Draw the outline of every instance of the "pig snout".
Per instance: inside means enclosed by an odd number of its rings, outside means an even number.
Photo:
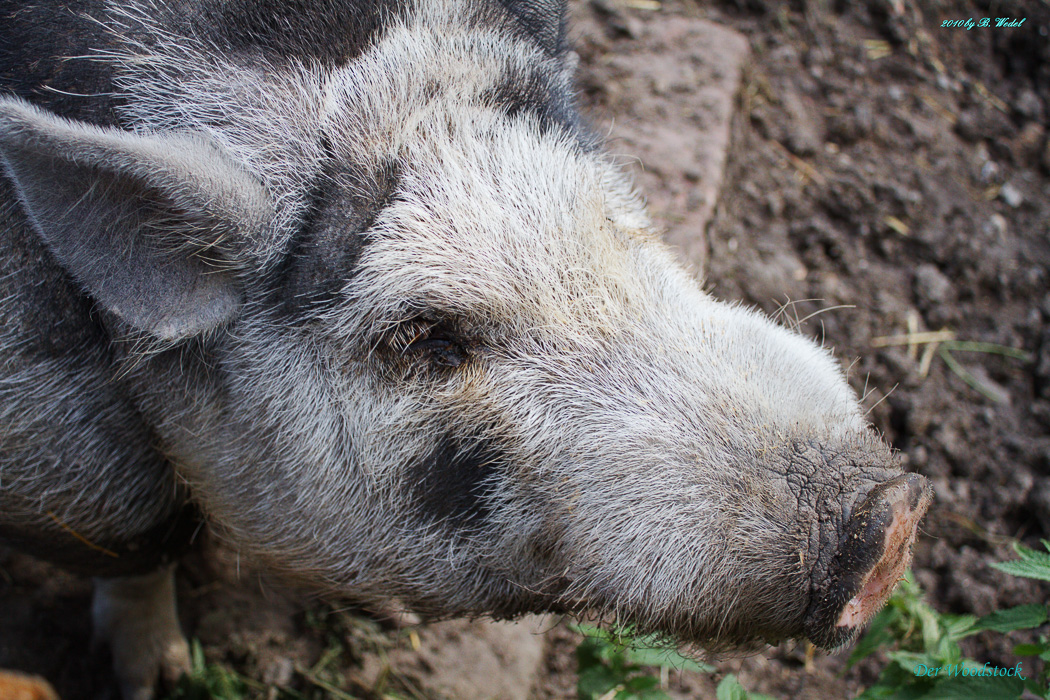
[[[911,548],[916,536],[918,526],[932,500],[932,491],[927,479],[917,474],[902,474],[874,487],[855,510],[845,525],[838,549],[834,555],[823,582],[815,587],[813,598],[805,622],[805,635],[818,646],[829,649],[839,647],[853,639],[882,607],[902,577],[911,560]]]

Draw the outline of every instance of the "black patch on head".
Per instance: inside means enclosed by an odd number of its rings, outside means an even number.
[[[393,196],[398,181],[399,165],[392,162],[375,170],[352,166],[331,166],[321,177],[313,192],[310,210],[278,274],[274,292],[278,296],[277,303],[287,314],[296,315],[325,309],[339,298],[339,293],[354,274],[365,243],[363,235],[374,223],[376,218]]]
[[[119,126],[116,109],[124,102],[114,84],[114,62],[97,57],[101,52],[120,51],[122,39],[105,27],[110,23],[130,39],[149,46],[156,38],[153,29],[121,17],[118,23],[109,22],[105,0],[47,0],[29,3],[24,0],[0,0],[0,94],[14,94],[60,115],[106,126]],[[171,0],[149,7],[150,18],[170,36],[197,40],[227,55],[262,58],[270,64],[290,59],[313,60],[342,66],[372,46],[392,20],[404,14],[409,0]]]
[[[536,70],[515,68],[503,75],[500,81],[482,96],[482,100],[489,106],[500,110],[512,117],[524,113],[531,114],[539,118],[545,128],[559,127],[572,130],[576,128],[579,118],[570,94],[556,85],[552,79]]]
[[[498,0],[515,21],[522,35],[539,45],[548,55],[555,56],[561,55],[565,50],[566,22],[566,9],[564,0]]]
[[[79,0],[29,3],[22,0],[0,0],[0,94],[13,94],[62,116],[105,126],[117,126],[116,106],[121,102],[114,87],[114,71],[109,63],[84,57],[105,50],[115,48],[115,38],[96,20],[104,16],[104,0]]]
[[[193,31],[226,52],[237,54],[261,53],[269,59],[315,59],[341,66],[372,46],[393,19],[403,14],[408,4],[405,0],[184,0],[177,4],[190,22]]]
[[[104,26],[109,23],[105,0],[50,0],[28,3],[23,0],[0,0],[0,92],[17,95],[56,114],[105,126],[119,126],[116,110],[123,102],[114,84],[114,62],[91,57],[107,51],[120,51],[122,40]],[[181,36],[204,43],[227,55],[259,58],[271,63],[292,59],[313,59],[340,66],[364,52],[377,41],[388,24],[407,10],[408,0],[171,0],[150,7],[151,19],[171,37]],[[148,46],[156,39],[154,29],[120,18],[119,32]]]
[[[502,462],[499,453],[491,443],[479,440],[464,440],[446,434],[437,444],[431,452],[409,468],[406,478],[420,513],[426,519],[461,526],[479,525],[491,514],[491,508],[486,493],[491,477],[501,468]]]
[[[528,114],[535,117],[545,132],[561,131],[572,136],[586,152],[596,150],[600,145],[600,140],[582,120],[571,89],[565,84],[560,76],[550,75],[540,67],[523,69],[513,68],[504,74],[494,86],[482,94],[481,101],[487,106],[501,111],[509,117]]]

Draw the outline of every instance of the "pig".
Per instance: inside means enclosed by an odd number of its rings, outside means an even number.
[[[145,698],[188,666],[187,648],[175,614],[173,567],[204,523],[260,568],[322,593],[380,606],[394,599],[426,618],[473,615],[509,618],[531,612],[596,613],[708,649],[747,648],[799,637],[831,649],[849,642],[883,604],[903,571],[932,492],[923,476],[904,473],[895,454],[871,427],[838,362],[822,346],[746,307],[714,300],[662,242],[629,178],[580,116],[573,94],[573,65],[562,0],[94,0],[22,2],[0,1],[0,262],[0,537],[11,546],[96,579],[93,612],[98,633],[112,645],[116,677],[125,698]]]

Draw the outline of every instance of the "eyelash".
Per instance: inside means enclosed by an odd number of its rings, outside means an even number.
[[[456,368],[466,361],[465,347],[455,339],[458,335],[447,322],[418,318],[399,325],[387,341],[387,345],[404,358],[409,354],[424,357],[439,366]]]

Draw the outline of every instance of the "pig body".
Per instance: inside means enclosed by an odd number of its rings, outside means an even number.
[[[75,571],[101,577],[95,615],[112,641],[126,694],[146,698],[157,672],[185,664],[166,573],[204,519],[260,565],[316,588],[378,604],[393,597],[428,616],[599,610],[686,641],[724,648],[805,635],[827,647],[846,642],[882,604],[903,567],[930,492],[922,477],[902,474],[891,452],[870,429],[840,369],[825,350],[751,311],[711,299],[658,240],[632,187],[577,116],[561,5],[553,0],[255,3],[211,0],[0,4],[0,156],[0,260],[0,537]],[[127,618],[168,617],[153,645],[136,645]],[[132,615],[122,605],[139,598],[148,601]]]

